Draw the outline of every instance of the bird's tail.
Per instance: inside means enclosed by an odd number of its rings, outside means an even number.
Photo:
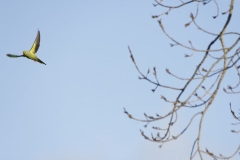
[[[19,55],[7,54],[8,57],[13,58],[24,57],[24,55]]]
[[[46,65],[44,62],[39,59],[36,61],[42,64],[45,64]]]

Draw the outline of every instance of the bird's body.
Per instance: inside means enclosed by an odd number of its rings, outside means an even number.
[[[37,61],[38,58],[37,57],[34,53],[32,53],[29,51],[25,50],[24,52],[23,50],[23,54],[25,57],[35,61]]]
[[[25,57],[34,61],[38,62],[42,64],[43,64],[47,65],[37,57],[36,54],[40,45],[40,32],[39,30],[36,38],[33,44],[31,49],[28,51],[27,50],[23,51],[23,55],[19,55],[7,54],[7,56],[12,58]]]

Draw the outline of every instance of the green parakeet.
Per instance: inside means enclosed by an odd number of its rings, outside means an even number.
[[[36,54],[40,45],[40,31],[38,31],[36,38],[30,50],[28,52],[27,50],[23,51],[23,55],[19,55],[7,54],[7,56],[12,58],[25,57],[32,60],[46,65],[46,64],[37,57]]]

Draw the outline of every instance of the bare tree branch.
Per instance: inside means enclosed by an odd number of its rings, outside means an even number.
[[[160,28],[168,39],[175,43],[169,45],[172,47],[178,46],[191,51],[193,53],[189,55],[185,53],[185,57],[191,58],[196,53],[202,54],[202,57],[190,77],[184,78],[173,73],[168,69],[166,69],[166,73],[172,76],[177,80],[180,80],[186,83],[181,87],[176,87],[164,85],[162,84],[163,79],[161,79],[161,84],[158,78],[156,67],[153,67],[153,71],[154,79],[147,78],[150,72],[149,68],[146,75],[140,70],[135,60],[132,52],[129,46],[128,47],[131,59],[136,69],[140,75],[139,79],[152,83],[154,87],[151,91],[155,92],[158,87],[166,88],[173,92],[177,91],[177,95],[174,100],[170,100],[163,95],[161,95],[161,99],[172,106],[167,114],[160,116],[157,112],[155,116],[144,114],[144,119],[136,118],[129,113],[124,109],[124,113],[131,119],[145,123],[144,127],[146,127],[153,122],[167,120],[167,124],[163,126],[153,126],[152,129],[158,133],[154,134],[150,136],[146,135],[143,130],[139,130],[142,136],[149,141],[159,143],[161,148],[165,142],[166,143],[177,139],[185,133],[185,131],[189,129],[196,116],[200,116],[198,123],[199,126],[196,139],[194,142],[190,155],[190,160],[194,159],[197,155],[202,160],[204,155],[210,156],[214,159],[229,159],[236,155],[240,149],[240,145],[233,154],[229,156],[224,156],[221,154],[219,156],[206,148],[204,150],[201,144],[202,140],[202,132],[203,124],[206,114],[213,103],[220,90],[223,80],[226,76],[226,73],[234,68],[238,79],[238,82],[234,85],[228,85],[227,88],[223,88],[224,92],[228,94],[236,94],[240,93],[239,89],[240,83],[240,63],[239,65],[240,57],[240,48],[239,44],[240,38],[240,33],[234,31],[226,32],[232,18],[234,6],[234,0],[230,0],[230,5],[228,11],[219,13],[221,9],[219,3],[221,1],[211,0],[192,0],[185,2],[181,0],[177,2],[179,4],[173,5],[169,5],[163,4],[163,0],[158,1],[156,0],[154,6],[159,6],[168,10],[151,18],[158,18],[161,16],[165,16],[177,9],[192,4],[196,4],[196,11],[194,16],[191,12],[190,15],[191,21],[185,24],[186,28],[193,22],[197,29],[204,33],[204,34],[213,36],[213,38],[204,49],[199,49],[193,45],[192,41],[189,41],[189,45],[186,45],[178,41],[165,30],[161,19],[158,20]],[[213,20],[222,16],[225,20],[219,34],[208,31],[198,24],[196,20],[199,14],[199,4],[207,5],[212,2],[216,8],[216,14],[213,18]],[[201,111],[191,115],[191,119],[185,125],[184,123],[185,128],[177,134],[172,133],[172,129],[175,123],[177,123],[179,118],[178,112],[184,108],[191,109],[200,108]],[[230,45],[226,41],[226,36],[237,36]],[[234,118],[238,121],[240,121],[240,115],[238,117],[232,109],[230,103],[230,110]],[[218,40],[220,44],[219,49],[212,49]],[[205,67],[208,60],[211,60],[211,64],[209,67]],[[232,123],[239,126],[240,122]],[[240,133],[240,131],[232,130],[235,133]],[[194,84],[194,87],[190,86],[190,84]],[[214,77],[213,81],[209,80],[213,78]],[[228,15],[226,17],[222,15]]]

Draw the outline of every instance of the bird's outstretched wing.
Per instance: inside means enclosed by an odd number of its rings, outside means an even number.
[[[35,40],[30,50],[30,52],[36,54],[40,45],[40,32],[39,29]]]
[[[40,64],[44,64],[47,65],[45,63],[38,58],[37,62],[42,63]]]
[[[7,54],[8,57],[13,58],[23,57],[23,55],[19,55]]]

